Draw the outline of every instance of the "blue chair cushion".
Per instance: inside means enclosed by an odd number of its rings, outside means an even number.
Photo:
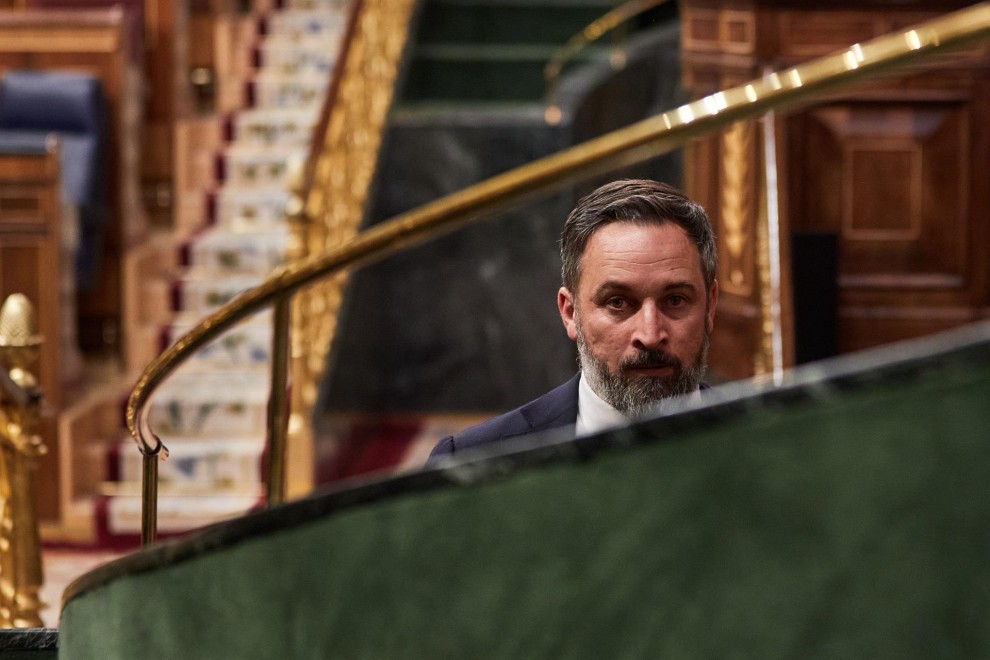
[[[107,206],[106,163],[109,117],[108,108],[100,79],[72,72],[22,70],[6,72],[0,82],[0,147],[23,150],[38,148],[53,132],[59,136],[61,143],[62,198],[76,205],[79,211],[79,247],[76,256],[77,284],[82,291],[94,284],[98,275],[103,231],[108,215]]]
[[[7,72],[0,82],[0,128],[23,129],[45,129],[63,132],[103,133],[107,110],[101,80],[90,76],[68,72],[52,71],[16,70]]]
[[[0,130],[0,153],[16,155],[40,155],[46,153],[48,149],[48,133],[36,132],[6,131]]]

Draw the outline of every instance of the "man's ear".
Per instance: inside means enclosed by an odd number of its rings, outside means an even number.
[[[714,328],[714,320],[715,316],[719,290],[717,280],[714,280],[709,290],[708,296],[709,295],[707,315],[707,324],[708,332],[711,333]]]
[[[573,294],[565,287],[561,287],[558,292],[558,309],[563,323],[568,335],[571,340],[577,340],[577,335],[576,314]]]

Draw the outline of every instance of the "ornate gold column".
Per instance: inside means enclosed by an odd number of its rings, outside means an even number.
[[[47,451],[37,432],[39,426],[42,398],[35,376],[26,368],[37,359],[41,343],[36,316],[32,305],[23,294],[11,294],[0,309],[0,365],[4,382],[0,392],[0,625],[7,627],[39,627],[43,625],[39,613],[42,606],[39,596],[43,575],[35,498],[34,475],[40,458]]]
[[[412,23],[416,0],[361,0],[339,66],[340,75],[327,98],[328,107],[322,133],[315,136],[308,180],[288,211],[295,222],[296,243],[290,256],[298,260],[337,247],[356,235],[363,218],[401,63]],[[310,417],[315,403],[328,352],[334,336],[346,281],[346,272],[312,286],[295,297],[292,312],[292,411],[289,424],[289,497],[309,492],[312,478],[293,466],[313,466],[306,456],[312,445]]]

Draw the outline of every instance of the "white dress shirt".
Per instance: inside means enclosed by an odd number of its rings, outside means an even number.
[[[575,432],[576,436],[590,435],[606,429],[624,425],[632,421],[601,398],[593,391],[582,372],[579,380],[578,397],[578,411]],[[687,396],[694,400],[699,400],[701,396],[700,390],[696,390]],[[656,412],[657,417],[663,412],[663,403],[661,403]]]

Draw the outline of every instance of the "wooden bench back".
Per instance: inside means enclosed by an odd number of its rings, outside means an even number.
[[[63,70],[96,76],[102,82],[109,106],[111,130],[109,154],[107,158],[110,218],[106,232],[100,281],[91,293],[80,297],[79,303],[82,316],[93,320],[93,327],[108,321],[121,331],[121,277],[124,253],[131,247],[141,242],[146,234],[147,226],[139,189],[141,110],[140,93],[142,76],[140,64],[135,57],[125,13],[120,8],[66,10],[54,9],[0,10],[0,74],[13,69]]]

